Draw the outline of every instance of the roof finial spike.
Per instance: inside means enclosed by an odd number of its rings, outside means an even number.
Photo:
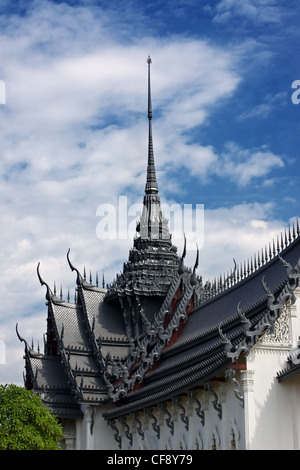
[[[67,259],[70,267],[73,272],[74,269],[77,273],[77,285],[78,285],[82,284],[83,280],[81,275],[77,269],[73,266],[70,260],[69,253],[70,255],[70,247],[67,253]]]
[[[149,55],[147,59],[148,67],[148,119],[151,120],[152,118],[152,109],[151,94],[150,77],[150,65],[152,62],[150,55]]]
[[[197,280],[196,275],[196,270],[199,264],[199,253],[198,244],[197,247],[196,258],[192,274],[190,280],[191,285],[196,285]]]
[[[46,293],[46,300],[50,301],[52,298],[53,294],[49,286],[48,285],[41,277],[39,269],[40,265],[40,262],[38,262],[37,268],[37,272],[38,278],[40,282],[41,285],[45,285],[47,290]]]
[[[295,240],[296,236],[295,227],[295,223],[293,219],[292,228],[292,232],[293,240]]]
[[[290,244],[292,240],[291,235],[291,228],[289,225],[288,234],[288,240],[289,244]]]
[[[284,248],[283,235],[281,231],[281,237],[280,235],[281,241],[281,246],[280,244],[281,248],[281,252]]]
[[[287,231],[285,227],[285,236],[284,234],[285,240],[284,239],[285,243],[285,247],[289,246],[288,245],[288,240]]]
[[[240,278],[240,274],[239,267],[238,265],[237,268],[236,281],[239,282]]]
[[[152,107],[151,94],[150,71],[150,65],[152,61],[149,55],[147,59],[148,67],[148,115],[149,125],[148,148],[148,159],[147,176],[147,180],[145,190],[146,194],[158,194],[158,188],[156,179],[156,175],[154,161],[153,145],[152,130]]]

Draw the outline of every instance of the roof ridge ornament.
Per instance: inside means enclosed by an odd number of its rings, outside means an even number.
[[[51,289],[47,283],[43,280],[40,274],[40,262],[38,262],[37,268],[37,272],[38,278],[40,282],[41,285],[45,285],[47,290],[46,295],[46,300],[51,301],[54,296],[54,295]]]
[[[67,260],[71,270],[73,271],[75,270],[77,274],[77,279],[76,281],[77,285],[82,285],[84,282],[84,280],[82,276],[78,270],[78,269],[74,267],[70,260],[69,253],[70,253],[70,249],[69,247],[67,254]]]
[[[196,258],[192,274],[191,275],[190,281],[191,285],[196,285],[197,281],[196,270],[199,264],[199,249],[197,244],[197,251]]]
[[[180,275],[184,273],[184,259],[186,256],[186,237],[184,233],[184,245],[182,254],[179,265],[178,271]]]
[[[39,357],[43,355],[38,351],[39,352],[34,351],[33,344],[31,348],[30,346],[26,340],[20,335],[18,328],[18,323],[16,323],[16,332],[17,336],[20,341],[20,342],[24,342],[25,346],[25,354],[29,354],[32,357]],[[39,350],[39,345],[38,348]]]
[[[152,106],[151,93],[150,70],[150,65],[152,62],[150,54],[147,59],[148,69],[148,118],[149,124],[148,147],[148,159],[147,174],[147,178],[145,190],[146,194],[158,194],[158,187],[156,179],[156,172],[155,168],[153,147],[152,126]]]

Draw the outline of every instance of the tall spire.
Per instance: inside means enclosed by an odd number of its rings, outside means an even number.
[[[147,59],[148,69],[148,116],[149,126],[148,149],[148,157],[147,174],[144,199],[143,202],[143,209],[140,221],[138,224],[137,229],[140,233],[141,239],[155,240],[160,239],[166,239],[170,240],[170,235],[168,227],[168,222],[162,215],[160,203],[160,198],[158,194],[158,188],[155,169],[153,148],[152,131],[152,110],[151,95],[150,72],[150,65],[152,62],[149,55]]]
[[[148,67],[148,117],[149,125],[148,148],[148,159],[147,174],[147,178],[145,190],[146,194],[158,194],[158,187],[156,179],[156,174],[155,169],[153,148],[152,127],[152,109],[151,94],[150,71],[150,65],[152,62],[150,55],[147,59]]]

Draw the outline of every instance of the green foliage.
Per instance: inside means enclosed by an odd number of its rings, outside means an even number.
[[[30,391],[24,388],[13,385],[0,385],[0,450],[54,450],[59,449],[58,443],[63,437],[63,432],[61,426],[57,420],[43,404],[41,398]]]

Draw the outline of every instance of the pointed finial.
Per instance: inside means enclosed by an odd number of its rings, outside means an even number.
[[[178,270],[179,274],[183,274],[184,272],[184,259],[186,255],[186,237],[184,233],[184,244],[183,251],[180,261]]]
[[[81,285],[83,283],[83,279],[81,275],[78,270],[74,267],[70,260],[70,255],[69,257],[70,252],[70,248],[69,247],[67,254],[67,259],[71,270],[73,271],[75,270],[77,274],[77,285]]]
[[[151,94],[150,71],[150,65],[152,61],[149,55],[147,59],[148,67],[148,115],[149,125],[148,148],[148,156],[147,179],[146,186],[145,190],[146,194],[158,194],[158,188],[156,178],[156,173],[155,169],[153,148],[152,127],[152,122],[151,124],[152,116],[152,107]]]
[[[40,262],[38,262],[37,268],[37,272],[38,278],[40,282],[41,285],[45,285],[46,287],[46,300],[50,301],[52,298],[53,294],[49,286],[42,278],[40,274]]]
[[[190,280],[191,285],[196,285],[196,280],[197,282],[196,275],[196,270],[198,266],[199,262],[199,250],[197,245],[197,253],[195,262],[192,274]]]
[[[20,342],[24,342],[25,346],[25,350],[27,351],[30,350],[30,347],[25,339],[19,334],[18,327],[18,323],[16,323],[16,333],[20,341]]]
[[[152,109],[151,94],[150,77],[150,65],[152,62],[150,55],[149,55],[147,59],[148,67],[148,117],[150,121],[152,118]]]

